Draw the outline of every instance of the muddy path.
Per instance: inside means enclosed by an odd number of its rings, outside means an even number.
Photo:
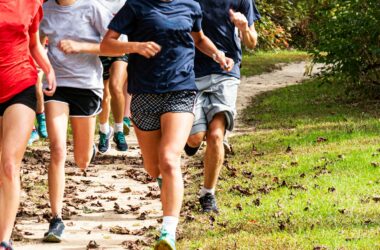
[[[157,184],[144,172],[138,145],[133,133],[126,138],[131,148],[127,153],[121,153],[113,150],[106,155],[99,155],[93,165],[89,167],[85,173],[76,168],[73,162],[72,150],[69,150],[68,159],[66,166],[66,185],[65,196],[64,217],[66,228],[63,242],[59,244],[45,244],[40,241],[48,227],[49,209],[47,186],[47,167],[50,155],[46,142],[40,142],[29,148],[26,153],[22,170],[22,200],[17,219],[14,235],[16,249],[25,250],[43,250],[47,249],[62,250],[107,249],[140,249],[151,245],[150,240],[154,237],[162,215],[159,199],[159,190]],[[299,83],[308,78],[304,76],[305,62],[283,65],[281,70],[243,79],[239,91],[237,106],[240,111],[250,104],[251,98],[260,93]],[[250,130],[238,123],[236,133],[229,134],[241,133]],[[98,246],[89,243],[94,240]]]

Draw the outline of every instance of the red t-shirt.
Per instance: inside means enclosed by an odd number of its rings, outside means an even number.
[[[16,95],[37,82],[37,72],[36,67],[30,53],[29,46],[29,42],[30,38],[29,33],[34,33],[38,31],[40,21],[43,15],[41,0],[0,0],[0,103],[4,103]]]

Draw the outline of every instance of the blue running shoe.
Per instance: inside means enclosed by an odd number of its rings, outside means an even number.
[[[127,151],[128,147],[128,145],[125,139],[125,137],[124,133],[119,131],[119,132],[114,133],[114,137],[113,140],[116,144],[116,147],[118,151]]]
[[[126,117],[123,118],[123,123],[124,133],[125,135],[129,135],[131,126],[132,125],[131,122],[130,118]]]
[[[4,241],[0,243],[0,247],[1,247],[6,250],[13,250],[12,243],[10,242],[8,243]]]
[[[201,204],[202,212],[205,213],[213,212],[218,213],[218,209],[216,200],[215,195],[211,194],[212,193],[208,193],[204,196],[199,198],[200,204]]]
[[[47,138],[48,136],[46,124],[46,120],[45,113],[40,113],[42,114],[37,114],[37,120],[38,126],[37,124],[38,133],[41,138]]]
[[[65,228],[65,226],[61,218],[60,218],[56,216],[51,219],[48,232],[47,231],[44,235],[43,241],[45,242],[56,243],[60,243],[62,240],[62,235]]]
[[[39,140],[39,136],[37,131],[38,130],[34,129],[33,130],[30,137],[28,141],[28,145],[32,145],[34,142]]]
[[[109,151],[110,147],[110,141],[113,134],[113,130],[110,126],[109,131],[109,133],[107,134],[100,132],[99,133],[100,137],[99,138],[98,151],[103,154]]]
[[[161,230],[161,235],[156,244],[154,248],[154,250],[176,250],[175,243],[175,237],[170,234],[164,229]]]

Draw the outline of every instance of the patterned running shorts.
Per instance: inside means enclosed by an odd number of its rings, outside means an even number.
[[[162,114],[169,113],[193,113],[196,94],[196,91],[180,91],[176,92],[172,92],[161,94],[132,94],[131,108],[132,120],[135,125],[141,130],[146,131],[150,131],[159,130],[161,127],[160,119]]]

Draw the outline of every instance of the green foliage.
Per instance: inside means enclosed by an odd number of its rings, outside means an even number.
[[[348,82],[356,84],[373,84],[380,85],[380,1],[376,0],[346,0],[332,1],[317,1],[320,5],[316,13],[311,26],[316,38],[315,43],[315,48],[311,51],[314,56],[316,62],[326,63],[325,72],[334,74],[339,73],[340,77]]]

